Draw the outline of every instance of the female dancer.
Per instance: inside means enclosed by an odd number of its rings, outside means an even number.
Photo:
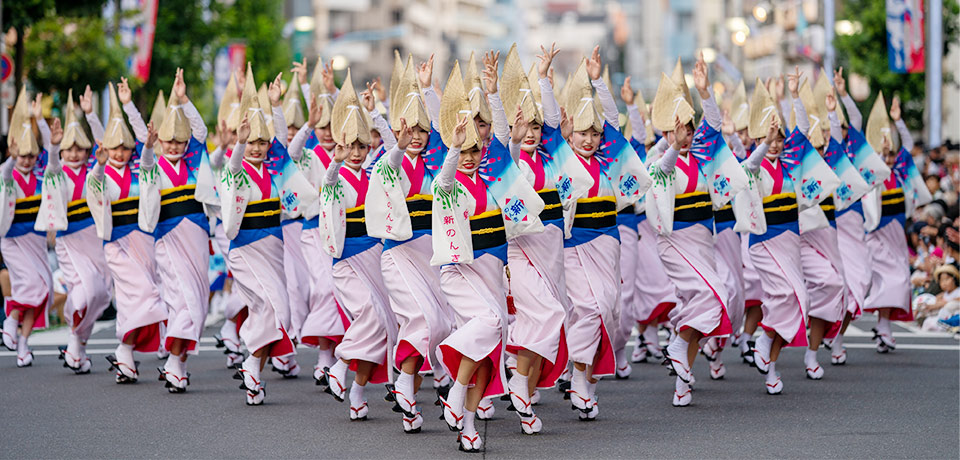
[[[376,110],[371,84],[363,95],[364,106],[370,111],[386,152],[373,167],[367,199],[367,228],[372,236],[385,238],[381,260],[383,278],[390,300],[390,306],[399,324],[398,339],[395,346],[393,366],[400,370],[393,392],[395,400],[403,414],[403,426],[406,433],[419,432],[423,422],[416,400],[425,372],[441,370],[435,354],[437,346],[452,330],[447,303],[440,289],[440,270],[429,263],[432,250],[431,218],[432,186],[443,149],[429,145],[430,137],[436,138],[415,81],[410,73],[398,86],[403,91],[401,113],[397,114],[400,145],[381,114]]]
[[[710,91],[706,65],[701,56],[694,70],[695,83],[702,102],[704,118],[694,136],[692,107],[679,101],[671,121],[671,107],[684,96],[682,88],[663,74],[654,103],[654,126],[666,133],[670,146],[650,168],[654,177],[653,200],[647,207],[647,213],[658,233],[658,251],[667,274],[677,287],[677,294],[681,301],[672,320],[676,334],[667,349],[668,358],[677,376],[673,401],[674,406],[685,406],[691,403],[690,383],[692,378],[691,367],[701,338],[721,337],[732,333],[727,313],[728,294],[715,266],[715,253],[712,235],[713,214],[711,206],[722,205],[746,183],[745,177],[732,176],[728,178],[729,195],[706,178],[714,176],[707,170],[722,167],[718,153],[727,148],[722,141],[720,112]],[[742,173],[734,162],[734,172]],[[732,154],[727,150],[727,157],[732,161]]]
[[[509,329],[509,350],[517,355],[516,369],[508,383],[510,399],[520,418],[523,434],[535,434],[541,431],[542,423],[533,410],[531,398],[537,388],[552,388],[568,363],[564,325],[568,308],[561,247],[563,243],[563,202],[569,203],[574,196],[585,191],[590,177],[560,134],[561,114],[548,75],[552,60],[559,52],[554,43],[549,51],[543,47],[537,72],[544,115],[541,119],[526,76],[523,71],[515,46],[510,49],[506,59],[499,94],[497,87],[497,56],[489,53],[484,58],[485,68],[483,73],[493,118],[494,133],[500,142],[507,138],[507,116],[503,105],[510,107],[513,123],[509,137],[511,155],[524,177],[545,203],[544,211],[539,216],[544,225],[544,233],[518,236],[510,241],[507,254],[511,275],[511,290],[516,306],[515,320]],[[565,190],[562,199],[559,189]],[[570,181],[563,180],[572,175]]]
[[[92,332],[95,321],[109,305],[112,297],[110,276],[104,255],[102,242],[97,238],[93,220],[86,202],[84,184],[88,170],[89,155],[93,145],[78,122],[71,89],[65,110],[65,127],[60,145],[60,155],[50,155],[44,175],[46,191],[41,199],[41,208],[49,211],[38,216],[38,221],[44,220],[48,230],[57,230],[56,249],[59,267],[67,281],[69,295],[64,308],[64,317],[71,328],[67,346],[61,348],[61,357],[65,366],[78,374],[90,373],[91,362],[85,351],[86,343]]]
[[[208,309],[209,295],[209,223],[202,204],[195,198],[197,178],[205,150],[207,130],[200,115],[187,96],[182,69],[177,69],[171,100],[158,133],[162,155],[156,159],[152,150],[141,155],[142,209],[154,211],[147,217],[151,227],[155,227],[156,257],[162,297],[167,306],[168,316],[164,348],[170,352],[164,367],[159,368],[160,378],[171,393],[183,393],[189,382],[186,366],[188,354],[195,354]]]
[[[106,132],[95,117],[91,127],[96,140],[98,133],[104,134],[96,150],[97,163],[86,179],[87,203],[96,224],[98,236],[103,239],[105,256],[113,278],[117,313],[117,338],[121,341],[115,354],[106,357],[116,371],[116,383],[134,383],[138,378],[138,363],[133,360],[133,352],[157,352],[160,348],[162,326],[168,318],[167,309],[161,298],[155,258],[154,238],[146,224],[148,216],[153,215],[156,209],[142,209],[146,206],[158,206],[159,202],[140,201],[139,158],[134,156],[135,148],[151,149],[156,141],[156,132],[144,124],[136,107],[130,102],[132,94],[126,80],[122,78],[116,89],[110,84],[110,112]],[[120,109],[118,94],[122,95],[123,107],[137,134],[137,141],[124,121]]]
[[[286,356],[294,353],[294,347],[283,324],[290,323],[282,317],[289,316],[283,261],[281,217],[285,212],[294,216],[316,199],[317,194],[288,158],[283,140],[270,136],[262,110],[259,105],[251,67],[248,63],[240,107],[243,117],[237,129],[237,142],[221,175],[219,193],[221,200],[221,213],[226,236],[231,239],[228,261],[246,308],[246,317],[240,324],[239,335],[251,353],[243,362],[235,378],[243,381],[241,388],[246,390],[246,404],[259,406],[264,400],[264,386],[260,376],[267,357]],[[286,126],[280,104],[280,75],[270,84],[269,97],[273,112],[274,132],[283,134]],[[224,168],[223,150],[209,159],[214,169]]]
[[[580,196],[567,212],[574,215],[570,237],[564,240],[565,281],[571,306],[568,339],[569,352],[574,365],[571,382],[570,399],[581,420],[594,420],[599,412],[595,393],[598,377],[615,374],[616,366],[612,341],[613,333],[619,326],[620,270],[620,249],[616,218],[617,211],[636,202],[649,185],[649,179],[639,157],[619,132],[619,122],[615,102],[601,76],[601,65],[598,45],[589,58],[582,61],[567,87],[567,107],[574,115],[570,146],[591,177],[586,195]],[[597,113],[593,95],[594,88],[604,111],[603,118]]]
[[[538,217],[544,203],[521,177],[500,137],[494,137],[481,164],[482,142],[477,131],[459,67],[456,62],[444,89],[440,120],[441,134],[448,151],[440,172],[433,184],[434,201],[432,209],[434,242],[432,264],[441,265],[441,287],[456,317],[457,329],[439,344],[437,353],[440,363],[455,380],[446,398],[441,398],[444,419],[452,431],[459,431],[459,449],[471,452],[479,451],[483,442],[474,424],[477,409],[482,398],[500,395],[506,392],[503,349],[507,335],[507,317],[503,270],[507,257],[507,237],[544,229]]]
[[[10,156],[0,168],[0,236],[0,245],[10,277],[11,295],[6,299],[3,338],[6,348],[17,351],[17,367],[26,367],[32,365],[33,355],[28,346],[28,341],[33,329],[46,329],[46,313],[52,299],[52,277],[46,257],[46,233],[36,230],[43,185],[35,170],[41,150],[32,131],[30,103],[24,86],[20,91],[11,121],[8,143]],[[50,156],[59,156],[59,144],[62,131],[57,120],[55,127],[57,139],[51,138],[46,150]]]
[[[335,352],[337,360],[334,365],[324,370],[329,386],[324,390],[342,402],[346,393],[346,374],[349,367],[356,372],[349,396],[350,401],[349,414],[350,420],[366,420],[369,409],[364,393],[367,383],[381,384],[392,382],[392,357],[397,334],[397,321],[390,307],[380,267],[382,245],[379,240],[368,235],[365,222],[365,201],[370,181],[362,165],[371,148],[370,129],[361,113],[361,103],[354,89],[349,71],[336,101],[330,121],[337,144],[332,161],[326,171],[323,181],[321,202],[320,235],[325,249],[333,258],[333,275],[335,294],[339,303],[350,313],[352,320]],[[405,148],[409,142],[405,137],[397,143]]]

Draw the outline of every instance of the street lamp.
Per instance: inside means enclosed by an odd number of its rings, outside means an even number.
[[[744,46],[745,43],[748,36],[747,32],[741,30],[737,30],[731,35],[731,39],[735,45],[740,46]]]
[[[848,36],[857,34],[862,31],[862,25],[859,21],[841,20],[835,23],[835,30],[838,35],[844,36]]]
[[[316,22],[314,17],[305,15],[294,18],[293,24],[295,31],[300,32],[309,32],[315,29]]]
[[[770,6],[765,3],[761,3],[756,6],[753,10],[753,15],[756,20],[760,22],[765,22],[768,16],[768,7]]]

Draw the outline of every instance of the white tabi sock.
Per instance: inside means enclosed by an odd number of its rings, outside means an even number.
[[[644,331],[643,336],[646,343],[651,345],[659,349],[659,338],[656,325],[650,323]]]
[[[22,357],[27,355],[29,351],[28,343],[28,337],[20,335],[18,339],[17,346],[17,351],[18,357]]]
[[[350,388],[349,395],[350,403],[352,407],[358,408],[365,402],[364,393],[365,386],[354,382]]]
[[[878,318],[877,329],[880,334],[883,335],[891,336],[890,319],[881,317]]]
[[[408,374],[402,370],[397,378],[395,386],[396,390],[402,393],[408,398],[412,399],[414,396],[414,382],[415,374]]]
[[[318,349],[318,357],[316,367],[321,370],[326,367],[330,367],[334,364],[335,358],[333,355],[333,348],[329,348],[325,350],[323,349]]]
[[[463,432],[468,435],[472,434],[477,433],[475,426],[475,420],[476,412],[472,411],[464,410],[463,428]]]
[[[756,340],[755,345],[756,349],[760,351],[762,355],[769,357],[773,342],[773,338],[767,335],[766,332],[761,332]]]
[[[805,352],[804,359],[805,366],[812,369],[817,366],[817,351],[808,348]]]
[[[596,401],[596,389],[599,382],[599,378],[598,378],[597,382],[593,382],[591,383],[588,379],[587,382],[588,391],[592,400]]]
[[[454,381],[448,393],[447,402],[455,413],[464,410],[464,403],[467,387],[458,381]]]
[[[164,367],[167,372],[171,372],[175,375],[182,377],[182,373],[180,357],[172,354],[170,354],[167,359]]]
[[[261,358],[256,357],[252,354],[243,361],[242,367],[247,370],[256,381],[260,381],[260,370]]]
[[[336,359],[336,362],[330,368],[330,374],[337,376],[342,376],[346,374],[349,364],[340,359]]]
[[[668,347],[668,353],[671,358],[684,362],[689,369],[689,365],[687,357],[689,343],[678,335],[676,335]]]
[[[590,399],[589,384],[584,371],[580,371],[574,367],[573,370],[571,380],[571,390],[575,392],[585,399]]]
[[[832,348],[836,351],[832,354],[839,355],[841,351],[843,348],[843,334],[838,334],[834,340],[832,344]]]
[[[765,377],[766,383],[773,384],[778,380],[778,376],[776,372],[775,366],[776,362],[771,362],[769,366],[769,370]]]
[[[133,369],[134,365],[133,353],[134,349],[133,345],[125,344],[121,342],[118,346],[116,350],[116,357],[117,361],[126,365]]]

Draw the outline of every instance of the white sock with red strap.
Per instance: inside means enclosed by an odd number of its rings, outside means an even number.
[[[889,318],[879,317],[878,319],[877,328],[878,332],[882,335],[891,336],[891,324]]]
[[[399,376],[397,378],[395,386],[396,390],[401,393],[407,398],[412,400],[414,397],[414,387],[415,375],[401,371]]]
[[[463,432],[471,436],[477,433],[475,426],[475,420],[476,412],[474,411],[464,410],[463,428]]]
[[[817,359],[817,351],[808,348],[805,352],[804,361],[806,368],[810,369],[814,369],[818,366]]]
[[[351,386],[349,391],[350,405],[355,408],[360,408],[365,401],[364,394],[365,385],[361,385],[355,381]]]
[[[117,361],[126,365],[130,366],[130,370],[134,369],[134,364],[133,353],[134,349],[133,345],[129,345],[124,343],[120,343],[116,350],[116,357]]]
[[[243,369],[247,370],[253,378],[254,380],[259,381],[261,380],[260,371],[261,359],[252,354],[244,360],[242,365]]]

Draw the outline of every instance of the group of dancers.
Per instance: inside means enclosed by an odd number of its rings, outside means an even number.
[[[514,45],[501,63],[499,51],[455,63],[442,89],[434,85],[433,58],[417,64],[396,54],[388,89],[377,80],[357,89],[349,72],[338,89],[331,68],[318,62],[309,81],[306,61],[294,64],[289,85],[279,76],[258,90],[250,65],[232,75],[220,106],[211,152],[205,123],[188,96],[181,69],[167,101],[161,93],[148,123],[142,119],[125,78],[109,88],[109,116],[104,125],[96,115],[89,86],[79,100],[80,112],[68,93],[64,120],[46,121],[22,89],[12,116],[8,158],[0,167],[0,246],[11,280],[2,337],[22,368],[34,360],[27,342],[33,330],[44,328],[53,290],[45,234],[56,230],[56,255],[70,292],[63,312],[71,332],[60,358],[78,375],[92,370],[85,348],[95,321],[114,300],[118,348],[107,358],[119,384],[141,378],[134,352],[168,354],[158,378],[172,394],[187,390],[189,357],[196,354],[209,306],[208,262],[215,245],[224,256],[234,283],[217,340],[250,406],[265,402],[264,365],[289,378],[298,376],[297,344],[317,350],[313,377],[335,400],[348,401],[350,421],[367,419],[366,386],[384,384],[407,433],[421,431],[424,381],[438,390],[444,420],[464,451],[479,451],[483,443],[474,421],[493,416],[493,398],[506,394],[525,434],[540,433],[543,423],[534,411],[542,390],[560,385],[581,421],[595,420],[599,413],[597,386],[602,377],[628,378],[632,363],[661,359],[675,377],[674,407],[691,404],[692,365],[699,352],[708,360],[710,379],[724,378],[723,348],[733,347],[761,373],[768,394],[780,394],[785,386],[775,367],[783,346],[805,346],[806,378],[822,379],[817,350],[827,345],[832,365],[845,364],[843,332],[862,312],[878,312],[874,340],[882,354],[896,348],[889,321],[911,319],[905,219],[929,199],[908,153],[912,143],[895,97],[889,112],[880,94],[862,133],[862,116],[846,91],[842,71],[807,79],[798,71],[756,85],[748,101],[743,82],[719,104],[701,56],[692,71],[702,113],[699,123],[679,59],[671,77],[663,73],[651,106],[625,82],[618,92],[628,112],[622,121],[597,46],[555,92],[551,63],[559,51],[551,44],[526,73]],[[893,149],[890,118],[899,132],[901,149]],[[635,327],[639,332],[632,354],[626,348]],[[669,332],[666,348],[660,348],[659,327]]]

